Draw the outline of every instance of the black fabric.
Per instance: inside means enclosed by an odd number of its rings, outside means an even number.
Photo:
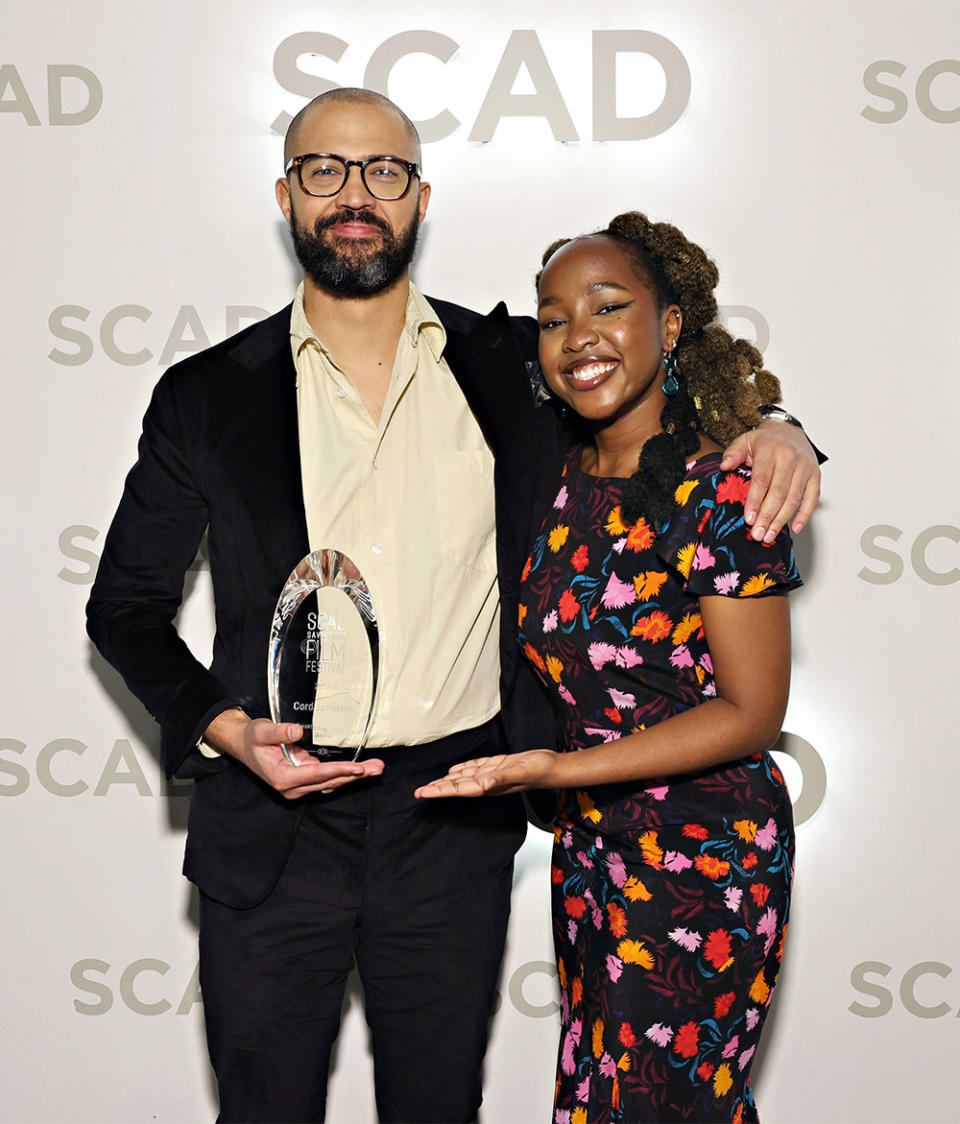
[[[200,924],[201,976],[211,1058],[220,1084],[222,1121],[298,1122],[324,1120],[328,1059],[338,1030],[346,977],[357,959],[375,1066],[377,1112],[382,1122],[473,1121],[481,1103],[481,1069],[508,919],[513,859],[526,827],[519,799],[415,802],[413,788],[441,773],[454,761],[503,749],[497,723],[484,728],[420,748],[384,751],[387,768],[381,777],[308,799],[290,857],[272,893],[259,906],[239,911],[202,896]]]

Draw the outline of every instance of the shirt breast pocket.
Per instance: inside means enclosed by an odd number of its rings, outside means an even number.
[[[484,572],[494,572],[496,568],[495,517],[492,455],[487,450],[440,453],[434,455],[434,472],[439,520],[439,538],[442,557],[463,567]]]

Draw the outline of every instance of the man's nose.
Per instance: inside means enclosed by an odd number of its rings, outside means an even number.
[[[337,198],[338,205],[354,209],[358,209],[369,205],[373,197],[364,184],[361,172],[361,168],[357,165],[351,165],[347,170],[346,178]]]

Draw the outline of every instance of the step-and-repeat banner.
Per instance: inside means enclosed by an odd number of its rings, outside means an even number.
[[[3,1122],[188,1122],[215,1115],[196,974],[195,895],[179,873],[190,786],[161,779],[154,726],[85,639],[82,612],[151,388],[165,367],[286,304],[298,277],[273,192],[287,120],[309,97],[334,85],[365,85],[388,93],[419,123],[433,199],[414,273],[424,291],[485,310],[504,297],[515,313],[532,310],[532,283],[543,246],[635,208],[675,222],[719,260],[724,319],[756,343],[784,383],[786,403],[829,455],[823,506],[797,546],[808,585],[795,597],[795,675],[779,751],[799,819],[797,890],[782,984],[755,1077],[766,1122],[958,1121],[956,1067],[960,1020],[956,823],[958,784],[956,697],[960,525],[953,449],[958,425],[958,283],[960,279],[960,12],[955,0],[785,4],[757,0],[562,4],[497,0],[460,8],[435,0],[348,5],[311,2],[38,0],[4,5],[0,68],[3,283],[2,458],[5,504],[0,790],[3,903]],[[548,918],[548,836],[532,832],[517,866],[512,926],[486,1071],[485,1121],[547,1122],[558,1017]],[[350,988],[335,1066],[328,1118],[364,1124],[375,1117],[360,989]],[[198,654],[210,653],[210,578],[202,552],[188,578],[180,625]]]

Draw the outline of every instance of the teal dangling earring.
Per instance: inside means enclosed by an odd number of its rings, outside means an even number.
[[[676,373],[677,367],[677,360],[673,350],[664,353],[662,364],[664,375],[661,387],[664,394],[668,397],[676,395],[680,387],[679,381]]]

